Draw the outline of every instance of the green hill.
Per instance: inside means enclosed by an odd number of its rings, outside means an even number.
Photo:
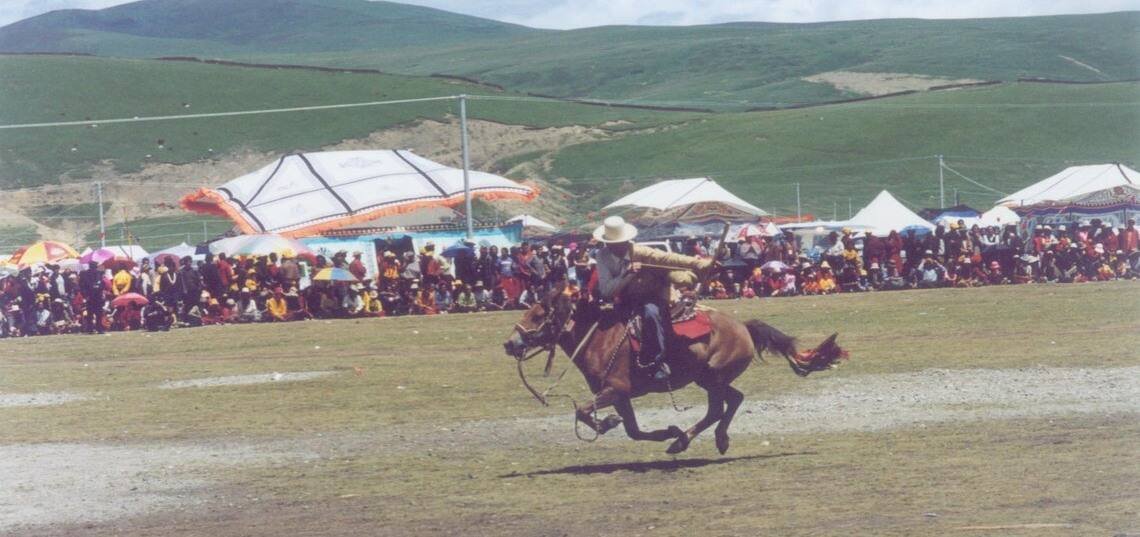
[[[986,87],[929,92],[863,102],[783,111],[705,114],[652,111],[568,103],[472,100],[471,117],[530,128],[516,141],[473,136],[472,146],[498,145],[509,156],[490,166],[501,172],[531,161],[538,176],[573,193],[571,221],[581,221],[618,194],[662,178],[710,175],[749,201],[784,214],[794,213],[794,183],[800,183],[804,210],[822,216],[845,215],[848,198],[858,208],[884,187],[914,206],[937,206],[938,170],[934,154],[945,154],[948,166],[989,187],[1008,192],[1076,163],[1120,161],[1134,165],[1140,161],[1140,83],[1077,85],[1013,83]],[[385,75],[244,68],[191,63],[92,58],[0,56],[0,123],[162,115],[473,93],[512,97],[477,87],[438,80]],[[312,150],[421,119],[442,119],[457,113],[451,101],[329,111],[81,127],[5,131],[0,140],[0,185],[6,188],[59,182],[62,173],[74,180],[103,165],[124,173],[138,170],[144,163],[181,163],[223,159],[244,149],[268,152]],[[527,136],[542,136],[545,127],[587,125],[611,133],[604,140],[567,139],[542,152],[520,148]],[[1000,195],[946,172],[947,196],[957,190],[963,202],[983,207]]]
[[[361,50],[467,42],[533,33],[529,28],[434,9],[393,3],[356,0],[145,0],[99,10],[64,10],[51,12],[0,28],[0,50],[11,52],[77,52],[116,56],[142,56],[284,52],[307,52]]]
[[[1022,76],[1094,82],[1140,78],[1140,12],[1040,17],[964,20],[888,20],[801,24],[740,23],[686,27],[602,27],[567,31],[539,30],[414,6],[359,0],[146,0],[97,11],[69,10],[49,13],[0,28],[0,52],[78,52],[121,57],[195,56],[244,61],[369,68],[414,75],[445,74],[470,77],[519,91],[559,96],[679,103],[691,106],[779,106],[841,99],[888,90],[808,80],[804,78],[830,72],[901,73],[948,79],[1013,80]]]

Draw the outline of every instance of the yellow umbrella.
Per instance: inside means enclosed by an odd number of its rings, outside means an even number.
[[[49,241],[40,241],[24,247],[16,251],[8,261],[8,264],[26,267],[40,263],[54,263],[66,259],[79,258],[79,253],[66,243],[47,240]]]

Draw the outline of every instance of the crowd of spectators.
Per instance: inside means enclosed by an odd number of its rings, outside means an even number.
[[[224,255],[164,260],[156,266],[146,259],[136,266],[89,266],[79,272],[48,265],[27,268],[0,281],[0,337],[117,330],[167,330],[171,328],[236,323],[283,322],[309,319],[469,313],[530,307],[552,285],[565,281],[577,289],[587,288],[593,271],[595,243],[533,242],[505,248],[468,245],[444,256],[430,242],[418,251],[380,251],[377,273],[369,274],[359,253],[339,252],[331,257],[279,255],[231,258]],[[1134,221],[1118,229],[1094,220],[1071,226],[1039,226],[1028,239],[1019,235],[1014,227],[968,228],[961,222],[922,236],[911,232],[880,237],[845,230],[833,233],[820,244],[803,249],[793,234],[731,240],[718,251],[710,237],[693,237],[676,243],[676,248],[694,256],[719,255],[724,268],[694,291],[704,298],[719,299],[806,295],[917,288],[956,287],[1044,282],[1075,282],[1134,279],[1140,276],[1140,249]],[[325,268],[344,269],[357,281],[327,281],[314,277]]]

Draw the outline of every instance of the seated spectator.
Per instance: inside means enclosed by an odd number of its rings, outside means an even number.
[[[419,315],[434,315],[440,313],[435,300],[435,292],[431,288],[426,286],[422,289],[418,289],[418,285],[413,285],[413,291],[417,291],[412,309],[413,313]]]
[[[266,300],[266,310],[268,314],[265,319],[267,322],[285,322],[291,320],[290,310],[282,288],[278,287],[273,290],[273,295]]]
[[[820,266],[820,271],[817,279],[819,291],[820,294],[831,294],[839,291],[838,284],[829,263],[825,260]]]
[[[466,313],[478,311],[479,307],[475,294],[469,285],[463,284],[460,291],[456,296],[453,311],[460,313]]]
[[[941,287],[945,281],[946,270],[944,266],[934,259],[932,250],[927,249],[924,253],[924,257],[915,268],[912,280],[917,288],[930,288]]]
[[[988,269],[984,273],[982,280],[989,285],[997,285],[1009,283],[1002,270],[1001,264],[996,260],[990,262]]]
[[[143,320],[145,329],[152,332],[161,331],[168,331],[174,323],[174,317],[170,310],[162,300],[155,300],[144,307],[143,316]]]

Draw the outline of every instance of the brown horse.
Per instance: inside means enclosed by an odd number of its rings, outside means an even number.
[[[728,428],[745,395],[731,385],[763,350],[771,350],[784,356],[795,373],[801,376],[828,368],[847,354],[835,343],[836,333],[811,352],[796,352],[794,339],[758,320],[740,322],[721,312],[707,311],[713,327],[709,335],[694,341],[674,339],[668,342],[668,359],[672,372],[668,382],[654,380],[650,372],[641,370],[635,363],[626,320],[613,312],[606,312],[586,299],[574,300],[561,285],[524,313],[513,334],[504,344],[505,352],[520,361],[543,351],[549,352],[547,372],[556,346],[561,347],[583,374],[594,396],[593,400],[576,406],[576,418],[601,435],[622,423],[629,437],[635,440],[673,441],[666,452],[676,454],[685,450],[693,438],[715,423],[716,446],[722,455],[729,447]],[[708,407],[706,415],[685,432],[675,426],[653,431],[642,431],[638,426],[631,400],[651,392],[662,392],[683,387],[693,382],[707,391]],[[595,412],[612,405],[618,413],[598,420]],[[532,389],[532,393],[545,405],[545,399]]]

